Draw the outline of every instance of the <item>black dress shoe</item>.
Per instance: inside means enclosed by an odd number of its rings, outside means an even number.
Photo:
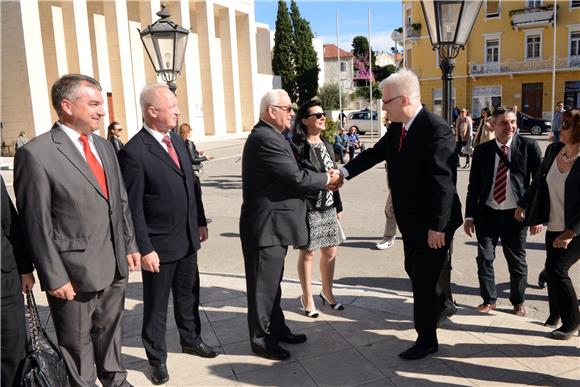
[[[276,344],[274,345],[269,345],[267,349],[256,345],[252,345],[252,352],[257,355],[263,357],[267,359],[276,360],[285,360],[291,358],[290,352]]]
[[[429,355],[438,352],[438,346],[426,347],[419,344],[415,344],[414,346],[403,352],[399,354],[399,357],[405,360],[416,360],[421,359]]]
[[[299,344],[307,341],[307,338],[305,334],[297,334],[289,333],[288,335],[278,340],[279,342],[283,342],[289,344]]]
[[[547,278],[546,271],[544,268],[540,273],[538,279],[538,287],[541,289],[545,288],[547,282]]]
[[[219,353],[209,346],[202,342],[201,342],[193,346],[182,346],[182,352],[188,354],[195,355],[206,358],[215,358]]]
[[[169,376],[167,368],[165,363],[162,363],[156,366],[150,365],[150,373],[152,382],[156,385],[164,384],[165,383],[169,381]]]

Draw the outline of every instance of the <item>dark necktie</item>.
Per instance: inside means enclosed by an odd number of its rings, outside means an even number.
[[[179,169],[180,167],[180,163],[178,157],[171,141],[170,136],[167,134],[163,137],[162,141],[166,144],[169,155],[175,163]]]
[[[507,187],[507,176],[508,168],[504,161],[500,158],[497,169],[494,189],[493,193],[493,197],[497,204],[501,204],[506,199]],[[509,152],[509,148],[503,144],[501,147],[503,153],[507,159]]]
[[[400,137],[399,146],[399,150],[400,152],[403,146],[403,142],[406,136],[407,132],[407,130],[405,126],[403,124]]]
[[[86,134],[82,134],[80,137],[80,141],[81,141],[83,145],[83,149],[86,160],[98,183],[106,199],[108,199],[108,191],[106,181],[106,176],[103,168],[91,150],[89,143],[89,140]]]

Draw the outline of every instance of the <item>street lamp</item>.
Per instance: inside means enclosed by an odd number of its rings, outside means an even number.
[[[461,49],[463,49],[470,34],[478,14],[483,2],[482,0],[421,0],[421,5],[426,22],[433,49],[437,49],[440,60],[440,67],[442,71],[443,89],[443,115],[449,124],[452,125],[452,88],[453,70],[455,66],[455,59]]]
[[[181,71],[183,65],[189,30],[188,30],[169,20],[170,14],[167,10],[165,4],[162,4],[162,9],[155,14],[161,18],[142,31],[138,29],[143,44],[156,73],[163,79],[174,93],[176,92],[176,77]]]

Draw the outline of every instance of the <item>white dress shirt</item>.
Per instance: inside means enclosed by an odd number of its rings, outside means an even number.
[[[85,153],[84,154],[83,144],[80,139],[81,135],[76,131],[57,121],[57,124],[62,128],[65,133],[70,139],[75,146],[79,151],[82,157],[86,160]],[[91,151],[100,164],[103,165],[99,155],[94,144],[93,136],[94,134],[87,135],[89,142],[89,144]]]
[[[148,132],[154,137],[156,141],[158,141],[165,151],[168,152],[168,149],[166,144],[162,141],[166,134],[164,134],[160,132],[149,127],[144,123],[143,126],[147,132]]]
[[[512,185],[510,177],[511,172],[508,168],[507,172],[506,189],[506,199],[501,203],[496,202],[493,196],[495,186],[497,170],[499,164],[500,158],[498,154],[495,154],[494,170],[491,190],[487,200],[485,204],[496,210],[502,210],[515,209],[517,206],[517,202],[515,196],[513,192]],[[511,146],[513,137],[508,140],[506,144],[502,144],[496,139],[494,140],[500,151],[503,152],[501,148],[504,145],[508,147],[509,151],[507,157],[510,162],[511,160]]]

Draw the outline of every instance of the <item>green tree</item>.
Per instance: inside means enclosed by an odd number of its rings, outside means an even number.
[[[382,66],[377,66],[373,68],[373,72],[374,78],[377,83],[389,77],[389,76],[397,71],[397,67],[395,65],[389,64],[390,65]]]
[[[322,107],[325,111],[332,110],[338,110],[340,106],[339,101],[339,96],[340,92],[338,84],[334,83],[332,84],[328,84],[321,87],[318,92],[318,96],[321,102]],[[342,93],[342,106],[346,106],[348,103],[348,97],[346,93]]]
[[[294,35],[294,61],[296,77],[296,91],[298,104],[301,104],[316,96],[318,89],[318,77],[319,71],[317,58],[317,54],[312,45],[313,34],[311,30],[309,22],[302,18],[296,2],[291,0],[290,13]]]
[[[281,0],[278,3],[278,7],[275,31],[273,52],[272,57],[272,68],[273,74],[281,77],[282,88],[287,92],[293,101],[297,100],[296,85],[296,78],[293,36],[292,26],[285,1]]]
[[[353,56],[359,60],[369,63],[368,62],[369,44],[368,39],[364,36],[358,36],[353,37],[352,48],[352,52]],[[376,54],[373,50],[372,55],[372,67],[375,67]]]
[[[321,134],[322,137],[327,141],[332,144],[334,144],[335,140],[335,135],[338,133],[339,129],[337,122],[329,118],[327,118],[325,125],[325,129]]]

